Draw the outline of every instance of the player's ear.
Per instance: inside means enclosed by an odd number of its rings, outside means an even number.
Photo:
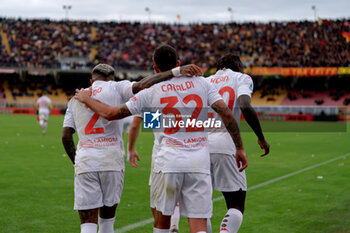
[[[180,66],[180,60],[177,60],[176,66]]]
[[[155,73],[160,73],[161,72],[159,68],[155,65],[153,65],[153,70],[154,68]]]

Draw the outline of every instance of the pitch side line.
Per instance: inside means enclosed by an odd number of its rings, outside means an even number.
[[[350,153],[345,154],[326,161],[310,166],[294,172],[275,178],[259,184],[251,186],[248,190],[249,191],[254,190],[279,181],[299,174],[327,164],[336,161],[340,159],[346,159],[349,155],[350,157]],[[150,218],[145,220],[131,224],[121,228],[114,231],[116,233],[122,233],[127,232],[131,230],[148,224],[152,222],[153,222],[153,218]],[[215,198],[214,197],[213,202],[215,202],[219,201],[223,199],[223,195],[219,197]]]

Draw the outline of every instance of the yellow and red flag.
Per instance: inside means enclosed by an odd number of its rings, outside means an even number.
[[[343,30],[342,35],[346,40],[347,44],[348,43],[350,42],[350,33],[344,31]]]

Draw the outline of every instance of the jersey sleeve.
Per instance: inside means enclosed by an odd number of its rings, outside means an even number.
[[[214,85],[210,85],[208,81],[205,83],[207,83],[208,89],[208,106],[210,106],[216,102],[217,101],[221,99],[222,99],[222,98],[217,89]]]
[[[124,81],[114,82],[114,86],[115,90],[119,93],[122,98],[123,101],[126,102],[132,97],[134,96],[133,92],[132,91],[132,87],[134,83],[127,80]]]
[[[247,75],[244,75],[242,79],[242,81],[241,79],[238,86],[237,97],[237,98],[242,95],[247,95],[251,97],[251,95],[253,91],[253,82],[251,77]]]
[[[147,89],[138,93],[127,102],[126,104],[129,110],[132,114],[133,115],[142,115],[143,109],[143,108],[151,106],[148,103],[149,98],[148,95],[148,89]]]
[[[76,129],[76,128],[73,115],[73,108],[72,110],[73,102],[76,101],[72,98],[69,102],[68,105],[65,115],[63,125],[63,127],[69,127],[74,129],[75,131]]]

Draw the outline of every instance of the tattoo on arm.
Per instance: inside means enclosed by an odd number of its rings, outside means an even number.
[[[237,123],[232,113],[225,103],[221,100],[219,100],[214,103],[211,107],[219,114],[224,122],[225,125],[227,130],[230,134],[234,142],[237,149],[243,148],[243,143],[240,135],[240,131]]]
[[[64,127],[63,129],[62,136],[62,142],[65,150],[71,160],[74,165],[75,163],[75,153],[76,151],[74,142],[73,137],[74,132],[75,134],[75,130],[72,128],[68,127]]]
[[[117,112],[115,118],[117,119],[121,119],[126,117],[132,115],[128,108],[127,108],[126,104],[121,104],[123,105],[118,106]]]
[[[154,74],[144,78],[141,81],[134,83],[133,87],[132,85],[132,90],[134,94],[135,94],[144,89],[148,88],[157,83],[171,79],[173,76],[172,72],[170,71],[164,71],[166,72],[158,73]]]
[[[124,104],[114,107],[109,106],[104,104],[89,97],[85,102],[86,105],[93,111],[98,114],[102,117],[110,121],[111,120],[116,120],[124,118],[128,116],[132,115],[126,105]]]
[[[243,147],[242,139],[241,138],[239,129],[236,121],[234,120],[227,123],[225,123],[225,125],[227,129],[234,141],[236,148],[239,149]]]
[[[123,104],[116,107],[108,107],[111,109],[107,114],[101,115],[101,116],[110,121],[111,120],[118,120],[126,117],[132,115],[127,106],[125,105],[127,104]]]

